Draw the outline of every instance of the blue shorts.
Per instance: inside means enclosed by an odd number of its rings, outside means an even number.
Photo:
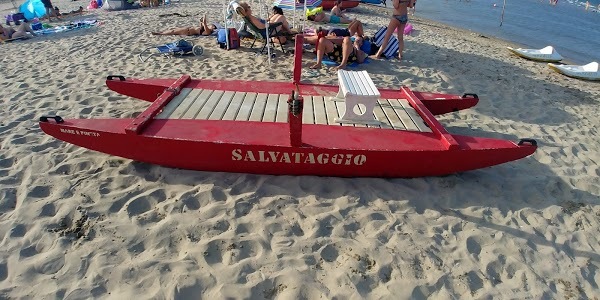
[[[328,22],[333,23],[339,23],[341,22],[341,18],[337,16],[333,15],[330,16],[330,21]]]

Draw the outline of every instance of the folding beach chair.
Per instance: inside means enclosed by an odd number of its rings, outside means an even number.
[[[391,58],[397,56],[399,49],[399,42],[396,36],[393,34],[391,36],[387,46],[384,50],[383,55],[387,58]],[[373,39],[374,41],[377,46],[381,46],[383,42],[385,35],[387,31],[387,27],[385,26],[379,29],[375,34]]]
[[[190,41],[182,39],[181,40],[163,45],[155,46],[144,49],[139,55],[140,60],[143,62],[147,61],[151,57],[158,55],[163,55],[168,58],[172,56],[181,56],[186,55],[191,53],[195,56],[199,56],[203,54],[203,49],[200,45],[195,45]],[[152,52],[155,48],[158,51]],[[145,57],[143,56],[149,54]]]
[[[245,28],[251,32],[254,37],[251,47],[252,49],[257,40],[263,41],[263,45],[258,53],[263,54],[266,48],[268,42],[270,42],[272,48],[275,49],[275,44],[272,38],[276,38],[280,41],[279,44],[282,52],[286,53],[281,42],[280,37],[289,37],[291,36],[287,33],[278,32],[277,27],[283,24],[281,22],[273,23],[268,23],[268,38],[265,39],[266,31],[265,29],[260,29],[255,26],[248,17],[246,17],[241,14],[240,15],[243,19],[245,24]]]

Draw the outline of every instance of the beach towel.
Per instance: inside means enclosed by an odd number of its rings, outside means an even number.
[[[50,34],[70,31],[78,29],[89,28],[99,25],[96,19],[85,19],[83,20],[72,21],[70,24],[57,26],[51,28],[47,28],[39,30],[33,30],[37,34]]]
[[[330,60],[328,57],[323,57],[322,62],[322,64],[324,64],[328,66],[338,66],[339,64],[338,62]],[[356,62],[352,62],[347,65],[350,68],[354,68],[359,66],[360,64],[361,63]],[[366,58],[364,62],[362,64],[368,64],[369,62],[369,58]]]
[[[384,49],[383,55],[387,58],[396,57],[398,53],[399,49],[399,44],[398,40],[396,36],[392,35],[385,50]],[[387,27],[382,27],[375,33],[374,37],[374,41],[377,46],[381,46],[383,44],[383,40],[387,31]]]

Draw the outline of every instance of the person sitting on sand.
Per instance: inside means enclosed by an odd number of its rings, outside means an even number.
[[[210,35],[218,28],[213,24],[207,24],[206,16],[200,19],[200,27],[181,27],[167,30],[159,32],[152,32],[153,35],[188,35],[186,36],[201,35],[206,36]]]
[[[348,24],[353,20],[344,17],[340,17],[335,15],[329,15],[322,11],[321,11],[317,13],[309,16],[307,16],[307,19],[311,21],[325,23],[344,24]]]
[[[404,28],[408,21],[408,8],[414,6],[414,0],[393,0],[393,5],[394,9],[393,14],[388,26],[381,46],[379,50],[375,55],[375,58],[380,58],[387,46],[391,37],[395,30],[397,30],[397,37],[399,44],[399,48],[398,59],[402,59],[402,53],[404,49],[404,42],[403,38]]]
[[[5,40],[19,38],[24,37],[28,37],[27,33],[29,32],[30,33],[34,36],[36,36],[35,32],[32,29],[28,23],[21,23],[17,29],[16,30],[11,27],[3,27],[0,23],[0,40]]]
[[[332,8],[331,10],[331,14],[338,17],[346,19],[350,19],[343,13],[342,6],[342,0],[336,0],[335,4]]]
[[[368,55],[360,49],[360,39],[358,39],[353,43],[350,37],[344,37],[340,45],[335,43],[327,37],[320,37],[317,49],[317,63],[310,67],[312,69],[320,69],[324,55],[327,55],[329,59],[341,63],[336,69],[344,69],[348,63],[354,63],[352,62],[363,63]]]
[[[266,25],[267,21],[270,24],[280,23],[282,24],[277,26],[276,30],[281,32],[293,34],[289,26],[289,24],[285,16],[283,16],[283,10],[280,15],[277,10],[274,8],[275,13],[266,20],[255,17],[252,13],[252,10],[249,4],[245,2],[240,2],[237,9],[237,13],[246,18],[257,28],[262,30],[259,32],[265,40],[267,38],[266,33],[262,29],[266,29]],[[284,44],[287,40],[285,36],[280,36],[277,38],[273,38],[273,41],[279,43]]]

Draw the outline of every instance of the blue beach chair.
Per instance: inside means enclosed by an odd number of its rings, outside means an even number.
[[[172,56],[181,56],[189,54],[193,54],[195,56],[199,56],[203,54],[203,48],[199,45],[194,45],[193,42],[182,39],[175,42],[157,46],[150,47],[145,49],[138,55],[141,61],[143,62],[147,61],[151,57],[158,55],[163,55],[168,58]],[[157,50],[153,52],[152,50]]]

